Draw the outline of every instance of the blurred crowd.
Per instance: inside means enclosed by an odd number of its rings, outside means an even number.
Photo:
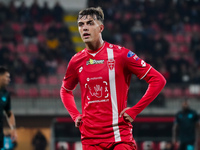
[[[97,6],[101,6],[104,11],[105,17],[105,29],[103,33],[104,39],[110,42],[125,46],[135,52],[140,57],[153,66],[163,74],[169,83],[200,83],[200,18],[200,0],[122,0],[124,1],[116,0],[104,0],[100,1],[92,0],[88,0],[88,7]]]
[[[73,44],[71,40],[71,34],[66,24],[63,19],[65,12],[58,1],[53,8],[49,8],[48,2],[44,2],[44,6],[39,6],[37,0],[35,0],[31,6],[27,7],[24,2],[21,2],[20,6],[16,7],[14,1],[11,1],[8,6],[1,2],[0,3],[0,64],[8,67],[11,73],[13,83],[23,83],[34,84],[39,82],[39,77],[43,76],[54,75],[57,73],[57,69],[60,64],[64,64],[66,65],[69,60],[75,53]]]

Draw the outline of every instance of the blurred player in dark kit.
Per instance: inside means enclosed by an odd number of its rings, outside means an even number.
[[[179,134],[180,145],[179,146],[179,150],[197,150],[198,148],[197,149],[198,143],[197,145],[198,139],[199,123],[199,117],[196,111],[190,109],[188,102],[188,100],[184,100],[182,103],[182,110],[177,113],[173,127],[173,134],[172,141],[174,145],[177,141],[177,130]]]
[[[10,74],[8,70],[4,67],[0,66],[0,148],[3,148],[3,136],[4,138],[3,131],[3,117],[4,111],[9,125],[11,129],[10,134],[11,132],[11,138],[13,142],[16,141],[17,135],[16,131],[15,118],[13,112],[11,110],[11,104],[10,99],[11,101],[10,94],[6,89],[6,86],[9,84],[10,80]]]

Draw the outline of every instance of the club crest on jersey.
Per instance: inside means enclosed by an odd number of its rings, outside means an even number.
[[[113,59],[109,59],[107,62],[108,68],[111,70],[113,70],[115,66],[115,60]]]
[[[104,60],[98,60],[92,59],[90,58],[86,63],[86,65],[90,65],[99,64],[103,64],[104,62]]]
[[[6,101],[6,97],[2,96],[4,97],[1,97],[1,99],[4,103]]]

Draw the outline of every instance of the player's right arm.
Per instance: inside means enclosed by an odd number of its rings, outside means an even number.
[[[175,117],[175,118],[172,129],[172,144],[175,145],[177,141],[177,136],[178,124],[179,120],[178,117],[178,113]]]
[[[81,115],[78,110],[76,106],[76,105],[72,91],[73,91],[76,86],[78,82],[78,77],[76,69],[76,66],[72,59],[69,63],[67,69],[65,76],[63,80],[62,85],[60,91],[60,93],[61,99],[65,107],[76,124],[77,118],[80,118],[81,116]]]

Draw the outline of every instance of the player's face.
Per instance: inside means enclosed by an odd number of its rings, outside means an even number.
[[[8,85],[10,81],[10,73],[7,72],[2,75],[0,75],[0,81],[2,87],[3,85],[3,87]]]
[[[182,104],[182,106],[183,110],[187,110],[189,107],[189,106],[188,102],[184,101]]]
[[[82,18],[78,20],[78,27],[80,35],[84,43],[89,43],[98,41],[101,37],[101,33],[103,30],[103,24],[99,21],[96,19],[96,15],[94,18],[89,15],[85,16],[82,17]]]

